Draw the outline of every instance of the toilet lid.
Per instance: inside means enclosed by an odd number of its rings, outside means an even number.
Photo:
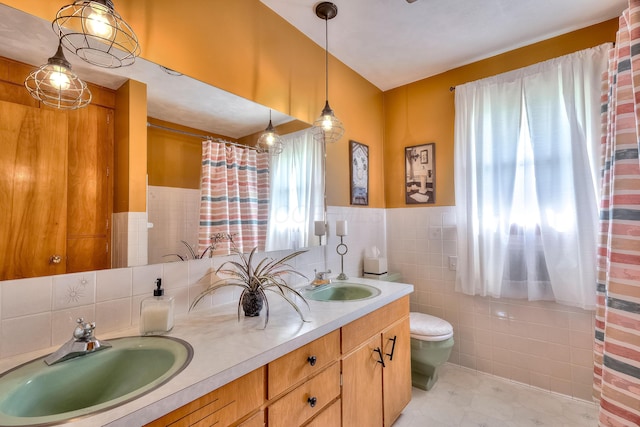
[[[453,335],[453,328],[450,323],[437,317],[422,313],[412,312],[410,314],[410,333],[411,337],[417,339],[425,341],[442,341],[451,338]]]

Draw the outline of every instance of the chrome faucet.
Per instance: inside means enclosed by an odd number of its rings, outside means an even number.
[[[88,323],[82,318],[77,318],[77,325],[74,330],[72,338],[64,344],[56,351],[45,358],[44,360],[47,365],[51,365],[57,363],[73,358],[88,354],[111,347],[109,343],[104,341],[100,341],[92,334],[96,326],[95,322]]]
[[[314,269],[315,276],[314,280],[311,283],[312,286],[319,286],[326,285],[331,283],[331,279],[328,278],[328,274],[330,274],[332,270],[330,270],[323,272],[318,272]]]

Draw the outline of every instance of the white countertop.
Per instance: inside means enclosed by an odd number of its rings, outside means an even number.
[[[194,350],[193,359],[185,369],[168,382],[157,389],[137,399],[107,411],[64,424],[75,427],[118,426],[141,426],[166,414],[308,343],[412,292],[412,285],[370,279],[354,278],[347,282],[368,284],[380,288],[381,292],[377,297],[356,301],[323,302],[308,300],[310,309],[302,308],[307,322],[302,322],[298,314],[281,298],[269,296],[270,313],[267,328],[263,330],[265,309],[259,317],[251,318],[242,316],[238,322],[236,303],[204,311],[193,312],[175,319],[175,325],[169,336],[180,338],[190,343]],[[5,371],[30,359],[19,357],[0,362],[0,371]],[[110,339],[122,336],[139,335],[136,328],[106,337]],[[46,354],[52,352],[55,348],[41,353]],[[96,329],[98,338],[103,338]]]

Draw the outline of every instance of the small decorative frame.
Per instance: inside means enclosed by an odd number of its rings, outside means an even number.
[[[435,143],[429,143],[421,145],[405,147],[405,200],[406,204],[435,204]]]
[[[352,205],[368,205],[369,198],[368,200],[369,166],[369,150],[368,146],[352,140],[350,140],[350,149],[349,153],[350,157],[350,177],[351,181],[350,188],[350,197]]]

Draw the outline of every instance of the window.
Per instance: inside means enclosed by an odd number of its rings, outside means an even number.
[[[598,214],[600,119],[600,91],[601,73],[606,72],[608,45],[603,45],[508,73],[456,87],[455,152],[455,175],[459,254],[456,284],[457,290],[470,294],[537,300],[554,300],[561,303],[588,308],[595,307],[595,256]]]

